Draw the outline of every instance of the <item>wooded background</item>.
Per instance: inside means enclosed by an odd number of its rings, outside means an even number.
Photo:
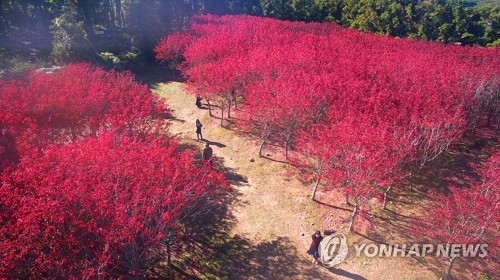
[[[499,33],[500,6],[498,1],[467,1],[445,0],[420,1],[410,0],[206,0],[8,0],[0,3],[0,60],[12,59],[12,53],[17,54],[27,49],[31,60],[42,59],[60,64],[75,61],[87,60],[118,68],[129,68],[140,62],[154,62],[153,48],[161,38],[173,32],[186,29],[191,15],[202,13],[219,14],[247,14],[296,21],[334,22],[346,27],[400,37],[405,37],[467,45],[495,46],[500,44]]]

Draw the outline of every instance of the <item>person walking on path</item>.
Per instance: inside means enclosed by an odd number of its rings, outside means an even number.
[[[208,161],[211,163],[212,161],[213,151],[211,147],[210,148],[209,143],[206,143],[206,145],[203,151],[202,156],[203,160]]]
[[[323,238],[321,235],[320,231],[318,229],[312,236],[312,242],[308,251],[306,252],[313,257],[312,262],[313,263],[317,265],[318,264],[319,252],[319,247],[320,243]]]
[[[196,119],[196,130],[197,140],[203,140],[202,131],[201,133],[202,126],[203,126],[199,120],[200,119]]]

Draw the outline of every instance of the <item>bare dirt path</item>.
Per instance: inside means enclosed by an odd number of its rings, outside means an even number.
[[[317,217],[310,216],[318,205],[308,200],[309,188],[297,179],[286,175],[287,164],[257,157],[258,144],[248,137],[244,137],[234,131],[220,127],[218,119],[209,117],[208,110],[196,109],[194,97],[185,93],[180,82],[153,84],[152,90],[166,100],[173,113],[170,130],[183,143],[203,149],[205,142],[196,140],[195,127],[195,120],[199,118],[203,125],[203,136],[212,145],[217,162],[225,168],[226,175],[237,194],[237,199],[230,208],[234,221],[230,234],[230,239],[225,246],[224,260],[211,272],[214,278],[241,279],[435,279],[435,275],[429,271],[421,270],[416,262],[408,261],[396,261],[372,259],[368,262],[362,258],[350,258],[338,268],[331,269],[311,264],[309,256],[305,253],[310,243],[310,234],[316,229],[325,230],[324,226],[317,225]],[[394,273],[386,274],[391,269]],[[250,158],[256,159],[251,163]]]

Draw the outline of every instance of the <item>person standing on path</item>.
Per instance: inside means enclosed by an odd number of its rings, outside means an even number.
[[[202,134],[201,130],[203,125],[201,123],[198,118],[197,120],[196,118],[196,130],[197,140],[203,140]]]
[[[202,106],[201,99],[202,101],[202,97],[201,96],[197,96],[196,99],[196,105],[200,110]]]
[[[309,254],[313,256],[312,263],[313,263],[317,265],[318,264],[319,252],[319,247],[320,243],[323,238],[321,235],[320,231],[318,229],[312,236],[312,242],[308,251],[306,252]]]

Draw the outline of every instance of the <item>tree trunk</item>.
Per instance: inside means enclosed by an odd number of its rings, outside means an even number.
[[[451,280],[452,278],[452,277],[451,273],[453,264],[456,258],[457,257],[452,257],[450,260],[450,261],[445,274],[445,280]]]
[[[410,192],[413,188],[413,168],[411,168],[410,173],[410,178],[409,176],[410,182]]]
[[[228,119],[231,118],[231,100],[229,100],[228,103]]]
[[[315,197],[318,186],[319,186],[320,179],[319,176],[316,180],[314,188],[312,193],[312,197],[311,195],[313,201],[315,201]]]
[[[171,251],[170,238],[167,238],[166,244],[167,254],[167,262],[168,266],[171,266],[172,265],[171,258]]]
[[[1,4],[0,7],[0,37],[3,37],[4,36],[6,31],[6,27],[3,23],[3,8]]]
[[[260,144],[258,155],[259,153],[259,157],[262,157],[262,150],[265,143],[265,142],[270,134],[269,132],[262,140],[261,145]]]
[[[349,231],[352,231],[353,227],[353,222],[354,224],[355,217],[357,213],[358,207],[358,205],[355,205],[354,209],[352,213],[350,222],[349,227]]]
[[[237,110],[237,103],[236,94],[234,90],[233,89],[232,94],[234,105],[234,109]]]
[[[113,5],[114,0],[109,0],[108,6],[109,12],[109,19],[108,19],[115,27],[116,25],[116,13],[115,9],[114,4]]]
[[[209,99],[208,98],[206,99],[207,101],[209,113],[209,116],[213,117],[211,109],[211,105]]]
[[[89,41],[92,42],[94,41],[96,35],[93,28],[94,27],[95,11],[88,6],[83,2],[85,1],[77,1],[76,5],[78,9],[78,13],[82,16],[84,28],[87,34]]]
[[[345,198],[345,203],[346,205],[350,205],[349,200],[349,195],[346,195]]]
[[[170,267],[172,263],[171,260],[171,249],[169,241],[167,241],[167,263]]]
[[[121,7],[121,0],[115,0],[115,17],[119,27],[123,27],[124,22],[123,13]]]
[[[385,190],[384,195],[383,208],[381,209],[385,210],[386,209],[387,199],[387,195],[390,190],[392,186],[392,185],[390,186]]]
[[[220,126],[223,127],[224,113],[224,105],[222,102],[221,107],[221,119]]]
[[[285,145],[285,157],[288,161],[288,153],[291,140],[292,136],[291,138],[291,132],[287,137]]]
[[[288,149],[289,145],[288,140],[285,144],[285,159],[288,160]]]
[[[43,10],[43,7],[42,7],[40,2],[36,2],[34,11],[35,15],[35,20],[37,25],[38,31],[39,29],[40,34],[44,34],[45,31],[48,30],[47,25],[46,27],[45,22],[42,10]]]

